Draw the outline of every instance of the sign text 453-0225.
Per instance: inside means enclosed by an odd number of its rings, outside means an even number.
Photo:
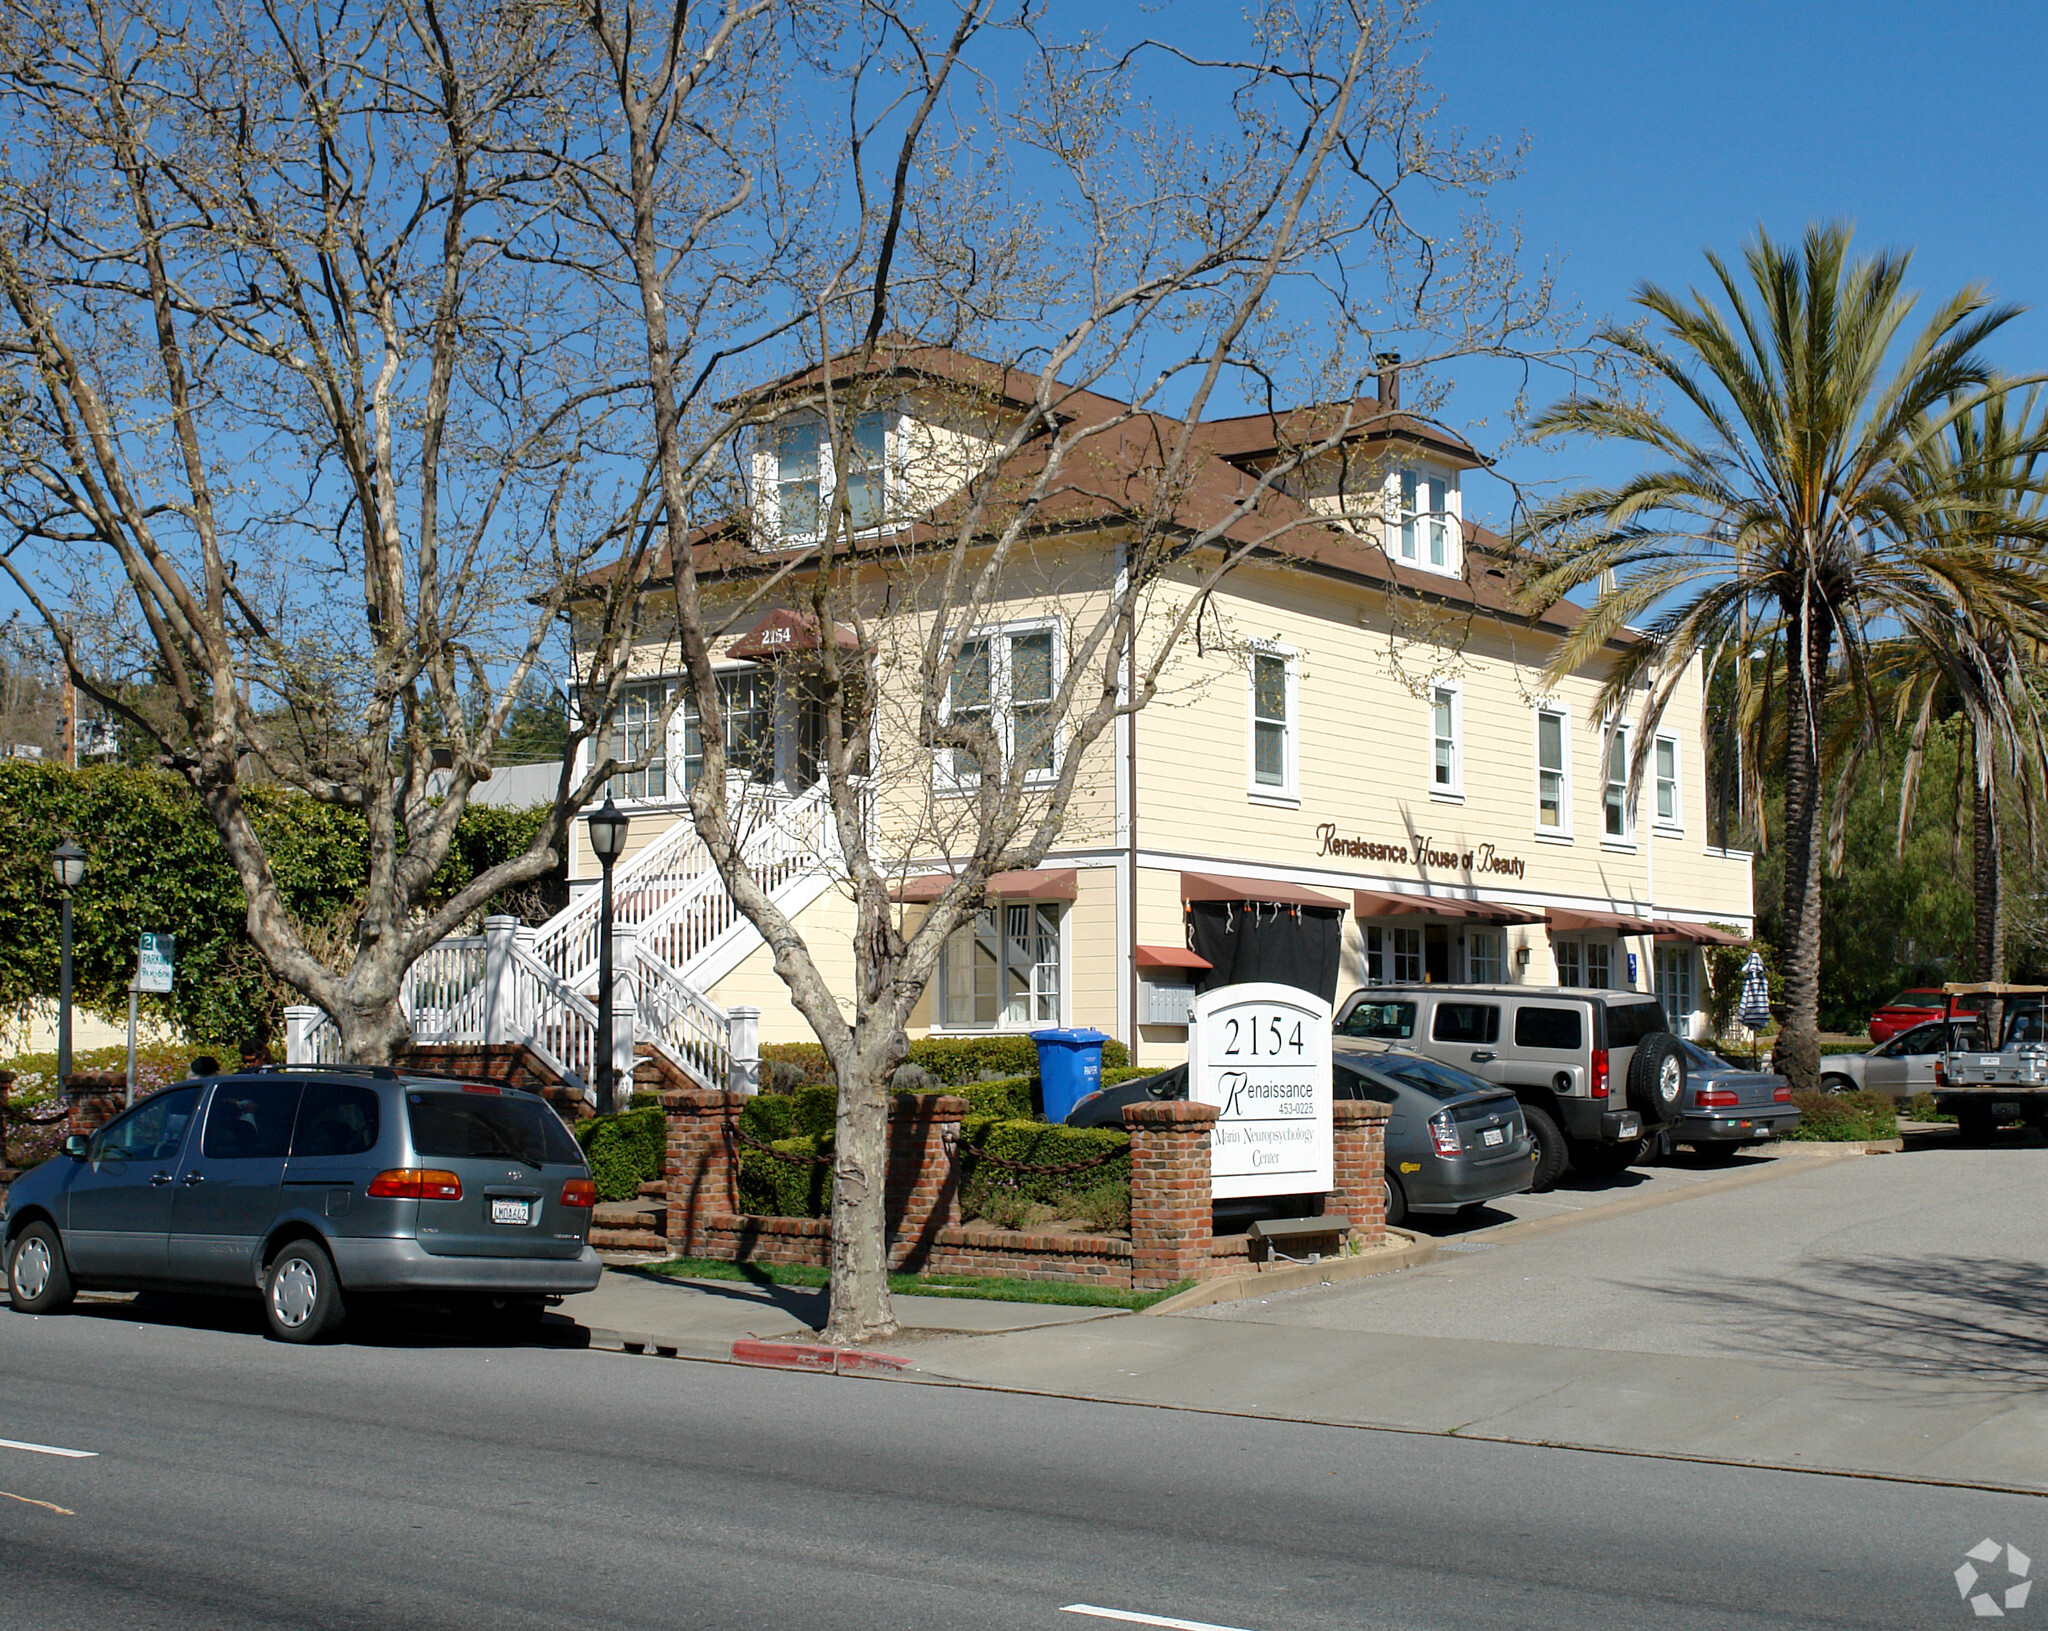
[[[1327,1192],[1333,1185],[1331,1010],[1317,995],[1285,984],[1253,983],[1220,987],[1195,997],[1190,1013],[1189,1088],[1191,1099],[1217,1106],[1219,1114],[1212,1136],[1212,1196],[1221,1199]]]

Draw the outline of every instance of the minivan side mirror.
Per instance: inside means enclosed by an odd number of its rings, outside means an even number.
[[[64,1155],[76,1160],[84,1160],[88,1157],[89,1141],[84,1134],[70,1134],[62,1141],[61,1150]]]

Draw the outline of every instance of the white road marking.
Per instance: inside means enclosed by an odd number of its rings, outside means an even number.
[[[0,1449],[13,1449],[68,1458],[96,1458],[100,1452],[94,1452],[46,1445],[22,1441],[0,1439]]]
[[[1065,1606],[1060,1611],[1141,1625],[1165,1628],[1169,1631],[1241,1631],[1241,1628],[1225,1627],[1216,1624],[1114,1609],[1093,1605],[1079,1603]]]

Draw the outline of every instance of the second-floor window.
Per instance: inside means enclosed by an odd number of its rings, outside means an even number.
[[[662,717],[674,685],[666,680],[632,684],[623,691],[613,725],[609,755],[624,765],[646,760],[638,767],[614,774],[609,789],[615,799],[659,799],[667,796],[666,720]]]
[[[1277,797],[1291,797],[1295,791],[1294,681],[1292,657],[1282,651],[1254,651],[1251,661],[1252,792]]]
[[[1540,828],[1562,833],[1569,830],[1568,781],[1566,755],[1566,718],[1560,710],[1539,710],[1537,721],[1537,789]]]
[[[1680,821],[1678,778],[1678,743],[1674,737],[1659,735],[1654,744],[1655,803],[1657,824],[1665,826],[1677,826]]]
[[[1461,771],[1459,749],[1458,692],[1445,684],[1432,687],[1431,700],[1433,746],[1432,792],[1453,795],[1461,790]]]
[[[1629,771],[1629,733],[1627,727],[1618,725],[1610,730],[1606,746],[1606,761],[1603,791],[1603,835],[1611,839],[1626,839],[1630,834],[1630,822],[1627,804],[1627,787]]]
[[[723,672],[718,676],[728,773],[759,780],[769,779],[774,772],[773,677],[757,668]],[[684,791],[694,787],[702,771],[704,754],[702,728],[693,699],[686,697],[684,705]]]
[[[1043,626],[978,634],[963,643],[956,658],[948,693],[948,715],[956,721],[986,724],[1006,762],[1021,756],[1028,779],[1049,777],[1057,766],[1057,733],[1053,710],[1056,685],[1055,631]],[[951,759],[953,781],[970,784],[977,779],[978,767],[973,753],[954,748]]]
[[[1402,562],[1447,571],[1452,567],[1449,532],[1450,518],[1447,507],[1447,485],[1443,477],[1405,468],[1401,473],[1401,507],[1399,529],[1399,554]]]

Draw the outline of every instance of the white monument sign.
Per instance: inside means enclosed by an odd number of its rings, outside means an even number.
[[[1334,1186],[1331,1007],[1314,993],[1276,982],[1224,986],[1194,997],[1189,1020],[1189,1095],[1193,1101],[1216,1105],[1220,1112],[1212,1134],[1212,1196],[1217,1199],[1327,1192]]]
[[[169,993],[173,988],[175,936],[170,934],[143,932],[139,938],[138,966],[134,989],[139,992],[162,994]]]

